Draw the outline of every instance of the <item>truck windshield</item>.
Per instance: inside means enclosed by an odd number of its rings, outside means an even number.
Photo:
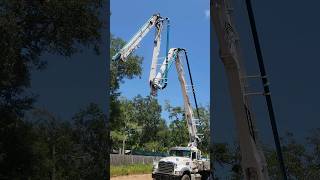
[[[190,158],[191,153],[190,152],[189,150],[172,150],[169,152],[170,156],[185,157]]]

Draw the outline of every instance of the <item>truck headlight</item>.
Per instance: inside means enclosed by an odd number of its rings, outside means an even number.
[[[153,166],[152,171],[156,170],[158,167],[158,162],[153,162]]]
[[[179,176],[183,174],[182,173],[181,171],[174,171],[174,174]]]

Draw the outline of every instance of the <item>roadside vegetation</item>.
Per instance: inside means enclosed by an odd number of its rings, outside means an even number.
[[[126,165],[114,166],[110,166],[110,173],[111,177],[120,176],[128,175],[139,174],[150,174],[152,170],[152,164],[135,164],[131,165]]]

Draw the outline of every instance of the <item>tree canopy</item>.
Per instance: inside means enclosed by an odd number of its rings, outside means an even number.
[[[65,124],[58,122],[54,116],[44,112],[38,112],[36,116],[31,116],[39,120],[39,124],[34,122],[27,121],[26,112],[30,112],[34,108],[34,104],[37,96],[27,91],[30,86],[30,74],[32,70],[45,69],[47,61],[41,57],[46,54],[56,54],[65,57],[69,57],[85,48],[94,50],[98,54],[100,47],[102,22],[100,16],[103,0],[72,0],[68,1],[52,0],[36,0],[32,1],[24,0],[2,0],[0,6],[0,87],[0,179],[53,179],[61,177],[76,177],[71,175],[72,171],[67,170],[71,161],[67,161],[68,157],[71,152],[71,145],[64,142],[70,140],[74,136],[67,129],[72,128]],[[59,170],[63,166],[67,169]]]
[[[77,52],[81,51],[81,47],[90,48],[99,50],[102,23],[100,17],[99,18],[103,0],[95,0],[91,1],[85,0],[72,0],[68,1],[50,0],[37,0],[33,1],[21,0],[5,0],[0,3],[1,12],[0,10],[0,61],[0,90],[1,94],[0,99],[0,108],[2,113],[9,111],[16,114],[21,114],[22,109],[27,109],[31,107],[34,96],[23,93],[25,89],[30,86],[30,69],[40,69],[45,67],[46,61],[39,57],[45,53],[56,54],[64,56],[70,56]]]

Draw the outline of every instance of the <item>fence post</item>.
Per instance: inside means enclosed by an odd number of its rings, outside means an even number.
[[[133,157],[133,155],[131,155],[131,164],[134,164]]]

